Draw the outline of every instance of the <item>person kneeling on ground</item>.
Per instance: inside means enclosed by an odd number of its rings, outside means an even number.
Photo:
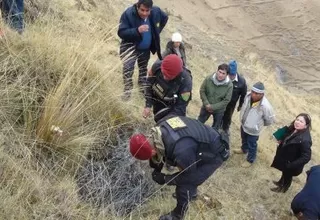
[[[197,187],[210,177],[222,164],[229,156],[229,145],[219,134],[215,129],[203,124],[197,120],[181,116],[168,116],[159,121],[156,127],[152,128],[152,135],[148,136],[149,138],[142,134],[135,134],[130,139],[130,152],[136,158],[142,160],[149,160],[150,166],[154,169],[152,173],[152,177],[154,181],[161,185],[176,185],[175,191],[177,203],[176,207],[169,213],[160,217],[160,220],[182,220],[188,208],[189,201],[196,197],[197,191]]]

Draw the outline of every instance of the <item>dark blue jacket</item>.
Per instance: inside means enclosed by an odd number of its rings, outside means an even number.
[[[134,5],[126,9],[121,16],[120,23],[118,31],[118,35],[122,40],[121,44],[122,50],[126,50],[123,47],[127,49],[133,46],[137,46],[141,42],[142,38],[141,34],[138,32],[138,28],[141,24],[141,19],[138,13],[136,3]],[[149,16],[152,35],[152,39],[150,51],[154,54],[157,52],[159,59],[162,59],[161,55],[160,42],[160,33],[165,26],[167,22],[168,18],[167,14],[158,7],[153,5],[151,12]]]
[[[292,211],[296,214],[300,212],[302,212],[305,217],[305,219],[311,220],[315,220],[320,219],[320,165],[317,165],[317,166],[310,167],[312,168],[307,172],[308,178],[307,176],[307,181],[304,187],[301,192],[298,193],[293,200],[291,204]]]

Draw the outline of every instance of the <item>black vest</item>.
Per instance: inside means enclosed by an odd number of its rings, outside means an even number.
[[[168,98],[173,98],[174,94],[177,94],[182,83],[181,74],[173,80],[168,81],[164,80],[163,76],[161,72],[160,68],[156,71],[155,75],[156,77],[155,82],[152,86],[153,94],[158,98],[163,101],[164,101],[165,97]]]
[[[166,162],[172,165],[176,165],[174,161],[173,154],[176,143],[181,139],[187,137],[192,139],[199,143],[197,151],[197,158],[205,161],[208,160],[212,160],[219,153],[225,150],[227,148],[222,143],[220,134],[214,129],[208,126],[203,124],[197,120],[188,118],[188,117],[177,116],[162,121],[158,123],[162,133],[162,139],[164,143],[165,147],[165,152]],[[170,120],[181,120],[184,126],[180,126],[176,127],[171,125]]]

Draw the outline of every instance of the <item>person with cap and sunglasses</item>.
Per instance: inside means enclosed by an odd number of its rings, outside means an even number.
[[[271,166],[283,172],[279,181],[272,181],[276,186],[275,188],[271,188],[272,191],[277,192],[281,192],[285,193],[291,185],[293,176],[297,176],[301,174],[305,165],[310,161],[311,157],[311,151],[312,141],[310,132],[311,126],[311,119],[309,115],[305,113],[301,113],[297,115],[290,125],[284,127],[277,130],[274,134],[279,144],[273,162]]]
[[[237,68],[237,63],[234,59],[229,62],[229,75],[228,75],[233,84],[233,89],[231,99],[227,106],[222,119],[222,130],[228,135],[230,135],[229,129],[230,127],[232,116],[234,112],[237,103],[239,100],[239,103],[237,109],[238,113],[240,111],[244,102],[244,99],[247,93],[247,86],[246,81],[244,77],[238,73]]]
[[[192,80],[190,72],[185,68],[183,66],[181,58],[174,54],[170,54],[161,61],[156,61],[153,65],[149,73],[147,80],[147,86],[145,92],[146,104],[143,113],[143,117],[146,118],[151,115],[151,108],[153,108],[154,119],[156,122],[169,113],[181,116],[185,116],[187,106],[191,98],[192,86]]]
[[[311,167],[309,171],[305,172],[307,173],[307,179],[306,183],[304,187],[294,198],[291,204],[291,208],[294,214],[298,220],[319,220],[320,218],[320,189],[319,185],[320,181],[320,165],[316,165],[316,166]]]
[[[241,166],[246,168],[251,166],[254,162],[256,158],[258,144],[257,143],[260,134],[264,126],[268,126],[274,123],[275,117],[273,112],[273,108],[265,96],[265,88],[263,82],[258,82],[253,85],[250,93],[247,94],[240,112],[241,132],[241,136],[242,144],[240,149],[235,149],[233,152],[237,154],[247,154],[247,158],[242,164]]]
[[[185,49],[184,45],[182,41],[182,37],[180,33],[176,32],[172,34],[171,40],[167,43],[165,51],[162,54],[162,58],[164,58],[168,55],[171,54],[175,54],[179,56],[182,60],[183,62],[183,66],[187,67],[186,60],[186,56]]]
[[[182,116],[178,116],[168,115],[159,122],[152,130],[151,135],[147,136],[143,134],[134,134],[130,139],[130,151],[133,156],[140,160],[149,160],[149,164],[153,168],[152,177],[154,181],[161,185],[167,184],[176,186],[175,192],[177,203],[176,207],[169,213],[160,217],[160,220],[183,220],[188,207],[189,201],[194,199],[197,194],[197,187],[210,177],[222,164],[229,156],[229,146],[227,140],[222,137],[215,129],[203,124],[197,120]]]
[[[144,89],[146,81],[148,63],[150,58],[150,52],[153,54],[157,53],[159,59],[161,59],[160,35],[168,20],[168,15],[158,7],[153,5],[153,0],[139,0],[134,5],[126,9],[121,16],[118,31],[118,35],[121,39],[120,48],[120,57],[123,62],[124,93],[122,97],[124,101],[125,101],[130,99],[133,86],[132,75],[133,77],[135,63],[137,61],[139,69],[139,74],[138,81],[140,92],[144,94]]]

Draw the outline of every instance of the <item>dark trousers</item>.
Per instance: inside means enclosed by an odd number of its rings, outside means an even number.
[[[233,115],[236,104],[237,103],[232,103],[230,102],[227,106],[222,119],[222,129],[226,131],[229,130],[231,122],[232,116]]]
[[[283,187],[285,191],[289,188],[290,188],[292,182],[293,176],[289,174],[284,171],[283,170],[282,175],[279,181],[278,181],[280,185],[281,186]]]
[[[197,194],[197,187],[203,183],[206,180],[222,165],[223,161],[220,155],[217,156],[217,157],[213,159],[212,163],[200,163],[197,167],[198,172],[196,173],[190,174],[190,176],[187,174],[179,180],[177,181],[176,186],[176,194],[177,204],[174,210],[172,211],[175,213],[183,218],[183,217],[188,209],[188,205],[189,203],[193,198],[193,196]]]
[[[257,142],[259,138],[259,136],[255,136],[245,133],[241,125],[241,134],[242,144],[241,148],[243,152],[248,153],[247,157],[247,161],[251,163],[252,163],[255,161],[257,152],[257,146],[258,148]]]
[[[201,107],[200,113],[198,117],[198,120],[203,123],[205,123],[212,114],[213,118],[213,122],[212,127],[216,129],[217,130],[219,129],[221,124],[224,113],[223,112],[219,113],[210,113],[204,108],[206,107]]]
[[[24,1],[22,0],[3,0],[1,4],[2,16],[7,24],[9,24],[11,28],[15,29],[16,30],[20,33],[22,33],[24,28]]]
[[[134,71],[134,67],[137,60],[139,71],[139,75],[138,82],[139,88],[141,92],[144,92],[144,88],[146,85],[147,70],[148,62],[150,58],[150,51],[148,50],[140,51],[135,49],[134,46],[129,47],[129,49],[127,45],[121,45],[120,50],[120,56],[123,61],[123,74],[124,90],[125,92],[130,94],[132,89],[133,89],[133,82],[132,78]]]

